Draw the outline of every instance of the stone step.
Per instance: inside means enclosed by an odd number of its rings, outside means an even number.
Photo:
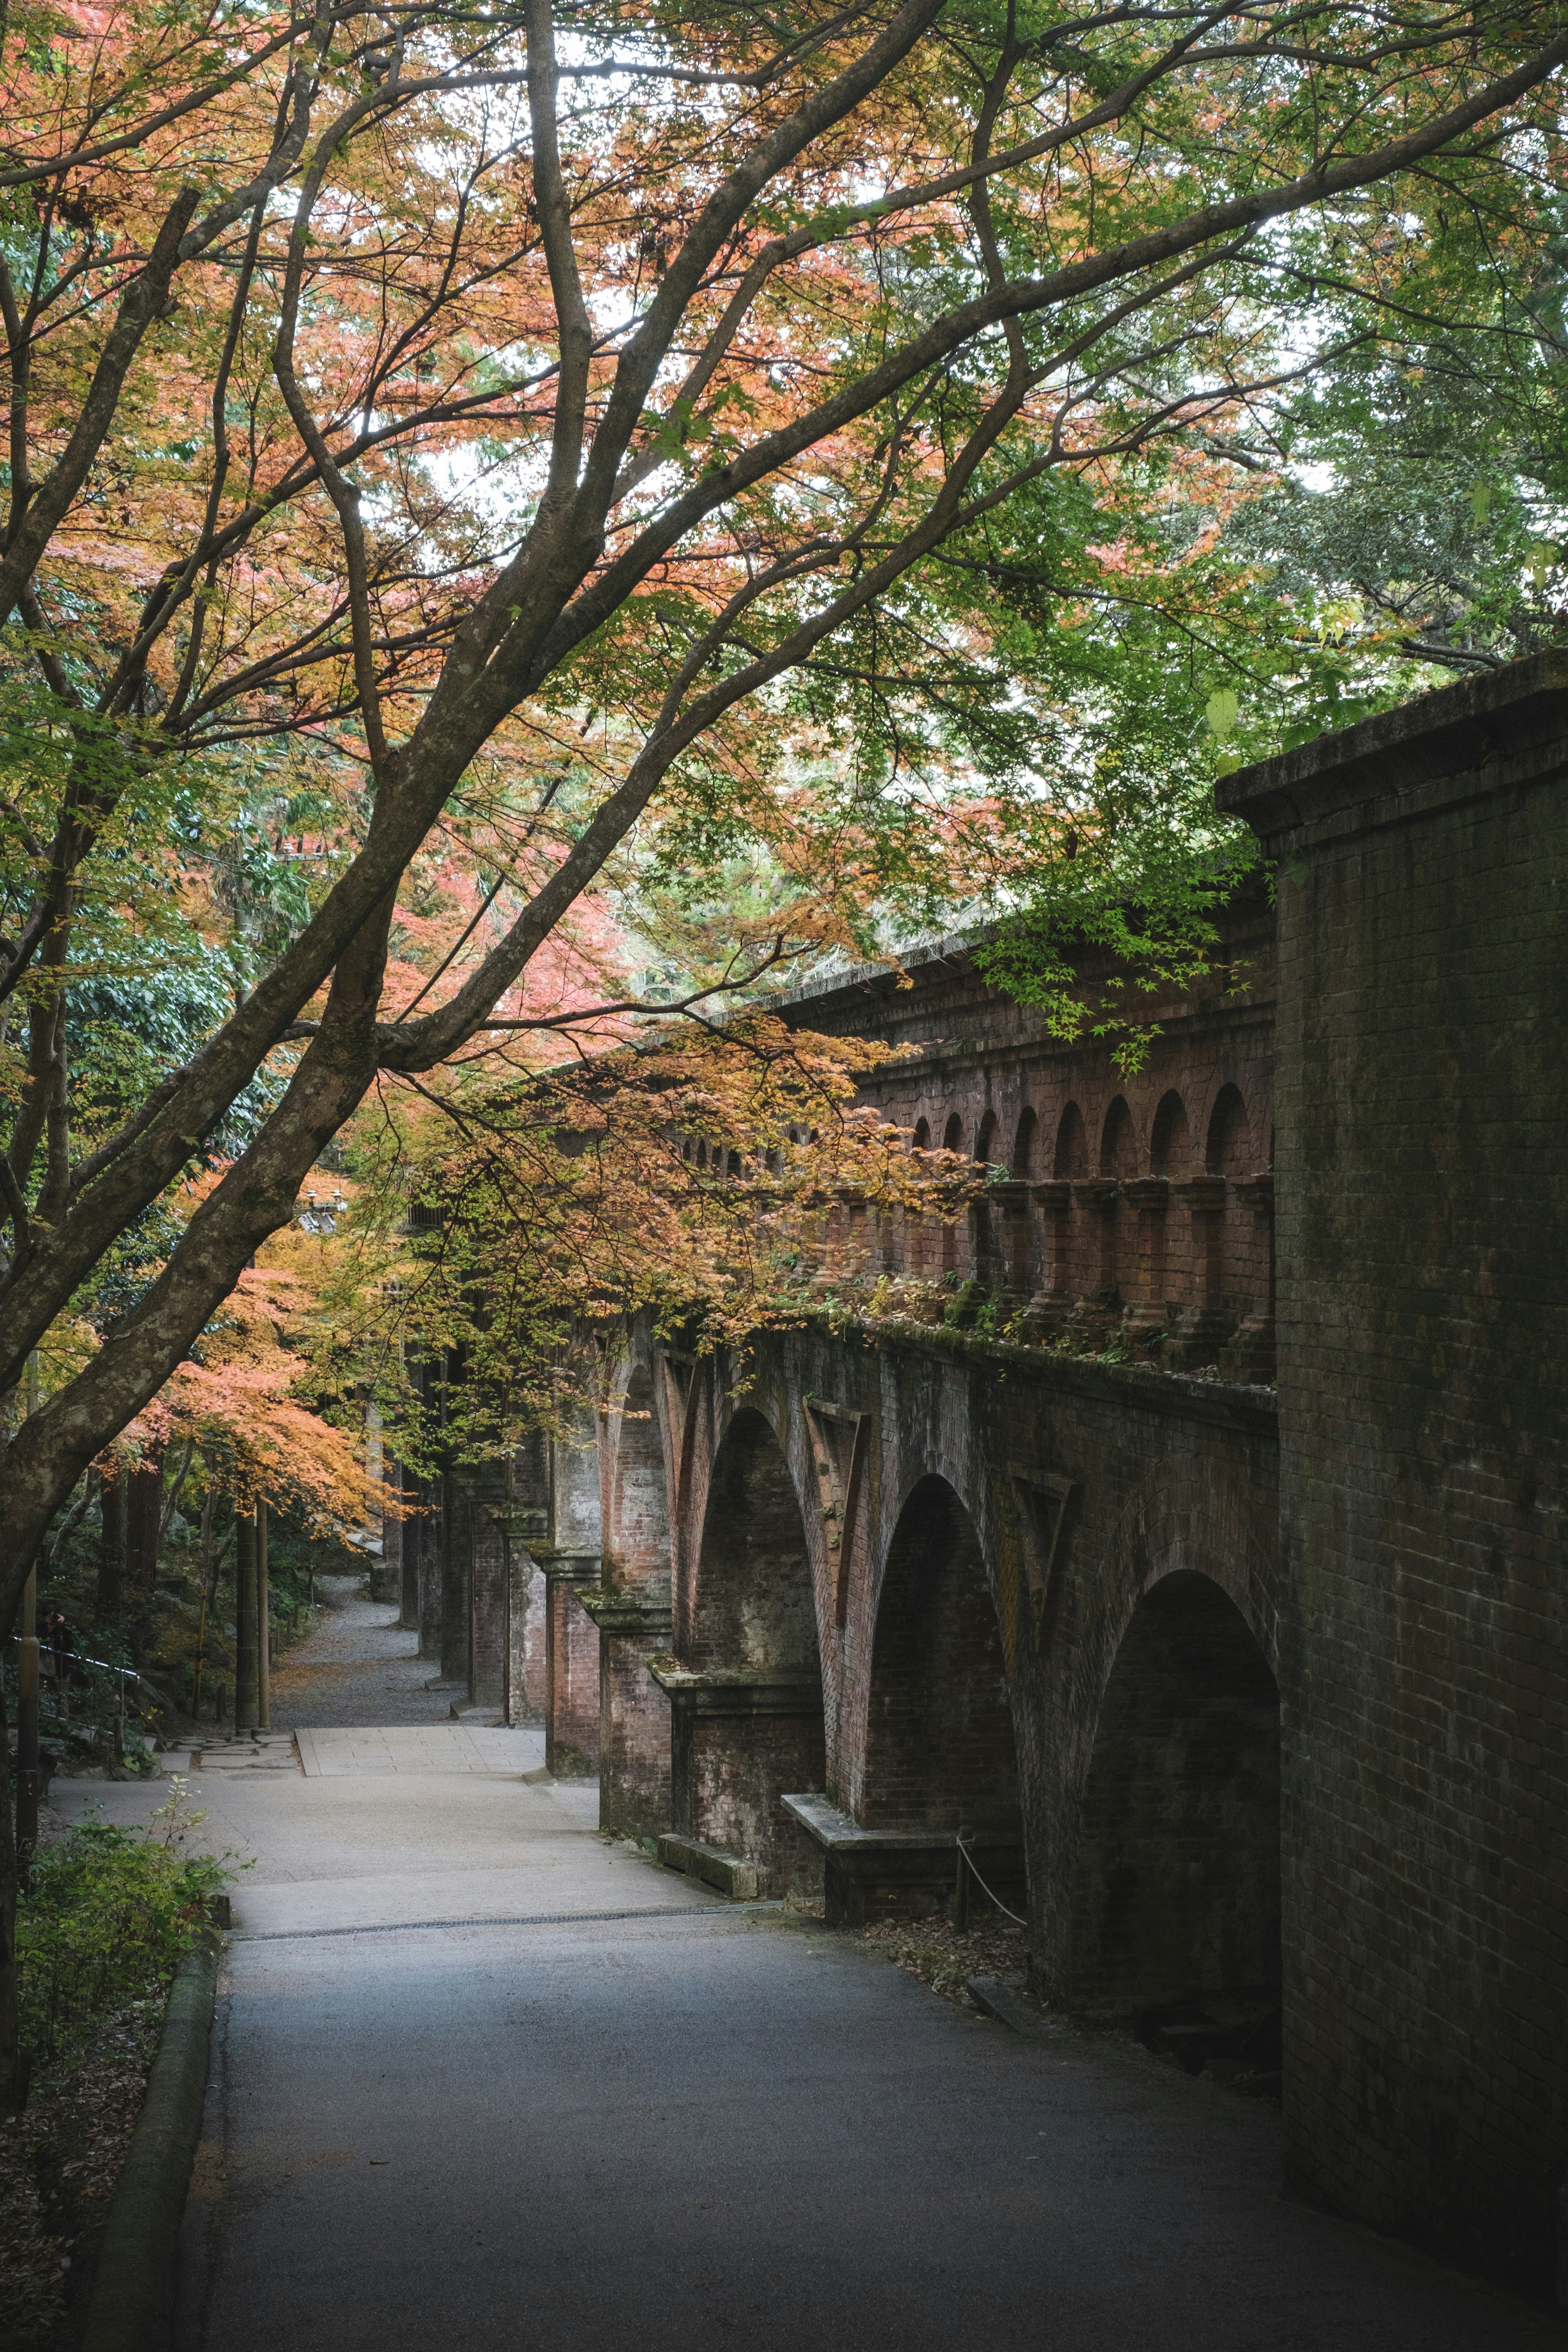
[[[658,1839],[658,1859],[664,1866],[696,1878],[732,1899],[755,1900],[759,1895],[761,1873],[758,1864],[706,1843],[674,1832],[664,1832]]]

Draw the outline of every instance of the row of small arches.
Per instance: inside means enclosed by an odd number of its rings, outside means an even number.
[[[1058,1119],[1047,1170],[1039,1118],[1032,1107],[1025,1107],[1013,1135],[1010,1154],[1003,1163],[1000,1123],[995,1111],[988,1110],[980,1121],[971,1155],[967,1150],[965,1120],[957,1112],[948,1118],[941,1138],[941,1149],[991,1165],[1005,1164],[1013,1179],[1113,1177],[1162,1176],[1192,1169],[1196,1156],[1186,1108],[1180,1093],[1170,1089],[1156,1106],[1145,1154],[1140,1151],[1134,1117],[1124,1097],[1114,1098],[1101,1123],[1096,1155],[1082,1111],[1075,1101],[1068,1101]],[[1200,1165],[1206,1173],[1228,1177],[1247,1176],[1258,1168],[1247,1108],[1239,1088],[1228,1083],[1219,1091],[1208,1120]],[[922,1117],[914,1132],[915,1150],[933,1149],[931,1122]]]

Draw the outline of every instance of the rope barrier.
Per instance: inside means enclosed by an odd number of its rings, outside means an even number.
[[[1027,1927],[1028,1922],[1001,1903],[981,1875],[961,1834],[955,1833],[956,1845],[973,1876],[992,1903],[1005,1916],[1018,1925]]]

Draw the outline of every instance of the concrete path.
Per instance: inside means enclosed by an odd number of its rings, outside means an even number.
[[[451,1723],[427,1727],[298,1729],[293,1739],[302,1769],[311,1777],[352,1777],[369,1773],[477,1773],[546,1780],[543,1730]]]
[[[595,1834],[592,1789],[476,1770],[329,1774],[228,1769],[193,1781],[210,1814],[202,1836],[255,1857],[235,1890],[205,2122],[186,2220],[180,2352],[1535,2352],[1565,2340],[1552,2319],[1280,2194],[1279,2124],[1270,2113],[1121,2046],[1069,2036],[1040,2042],[961,2013],[853,1940],[772,1911],[738,1909]],[[168,1789],[75,1783],[59,1801],[141,1819]]]

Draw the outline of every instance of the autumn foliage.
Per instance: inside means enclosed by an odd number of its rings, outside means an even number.
[[[474,1062],[511,1121],[536,1072],[689,1004],[747,998],[758,972],[993,901],[1073,919],[1132,897],[1164,912],[1141,937],[1197,950],[1232,848],[1206,803],[1221,739],[1206,717],[1259,643],[1262,563],[1218,562],[1214,531],[1240,503],[1248,423],[1347,342],[1312,309],[1327,284],[1376,337],[1406,297],[1440,295],[1403,223],[1496,210],[1515,153],[1557,169],[1553,78],[1568,42],[1550,7],[1127,7],[1080,21],[988,0],[877,0],[848,10],[571,5],[74,5],[27,0],[0,30],[0,294],[10,413],[0,584],[0,1101],[5,1112],[0,1392],[16,1400],[34,1349],[49,1372],[0,1461],[0,1501],[15,1539],[1,1616],[38,1540],[92,1460],[138,1417],[287,1404],[268,1351],[296,1309],[263,1253],[361,1105],[407,1141],[414,1102],[434,1095],[463,1188],[558,1236],[544,1294],[613,1279],[545,1214],[520,1122],[501,1150],[474,1118]],[[658,1119],[632,1118],[594,1217],[660,1192]],[[1338,658],[1315,623],[1275,629],[1298,681]],[[1239,696],[1228,758],[1283,722]],[[177,1189],[200,1169],[216,1176],[182,1220]],[[670,1265],[696,1282],[705,1250],[680,1240]]]

